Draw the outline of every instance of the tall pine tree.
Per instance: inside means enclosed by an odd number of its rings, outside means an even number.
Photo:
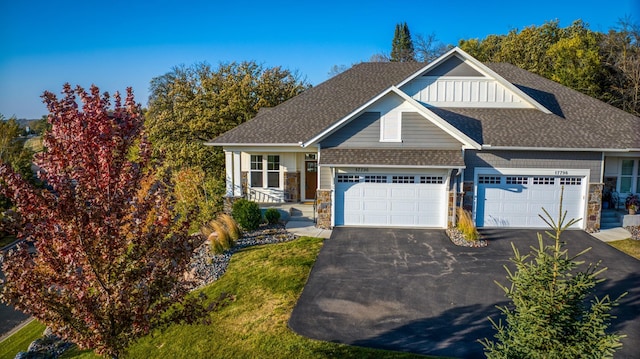
[[[401,24],[397,24],[395,29],[394,36],[392,41],[391,62],[416,62],[415,53],[410,33],[408,26],[406,22]]]

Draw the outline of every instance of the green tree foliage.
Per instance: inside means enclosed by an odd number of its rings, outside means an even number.
[[[221,64],[216,70],[204,62],[189,67],[181,66],[164,75],[151,79],[149,106],[146,122],[149,137],[158,155],[162,155],[167,165],[173,168],[192,167],[201,167],[207,176],[221,178],[224,171],[224,157],[220,148],[204,146],[204,142],[221,134],[254,117],[260,108],[275,106],[300,93],[310,86],[305,81],[301,81],[296,74],[280,67],[266,68],[254,62]]]
[[[561,240],[562,232],[577,222],[574,220],[566,221],[566,211],[562,213],[562,198],[558,218],[555,222],[544,208],[545,217],[540,216],[552,229],[546,233],[554,243],[545,245],[542,236],[538,234],[539,246],[526,255],[522,255],[513,244],[514,256],[511,260],[517,268],[514,273],[505,266],[511,286],[507,286],[497,283],[511,301],[510,305],[498,308],[506,318],[506,324],[489,319],[497,331],[495,335],[496,343],[485,338],[480,341],[488,358],[538,358],[542,359],[565,358],[600,358],[613,357],[613,353],[621,346],[620,340],[623,335],[607,333],[611,317],[610,310],[617,305],[620,298],[611,301],[608,295],[603,298],[591,297],[592,292],[596,285],[604,280],[597,277],[606,269],[599,269],[598,264],[591,264],[581,272],[578,267],[584,263],[576,260],[584,251],[574,256],[569,255]]]
[[[640,115],[640,27],[627,20],[621,21],[619,30],[610,30],[607,34],[591,31],[583,21],[577,20],[567,27],[561,28],[558,21],[552,21],[539,26],[526,27],[520,31],[513,29],[506,35],[490,35],[481,40],[477,39],[460,40],[459,47],[483,62],[507,62],[609,103],[635,115]]]
[[[619,25],[619,30],[611,30],[604,36],[600,45],[601,49],[601,55],[605,68],[606,73],[604,86],[606,91],[605,96],[602,98],[615,106],[633,114],[640,116],[640,25],[631,23],[629,20],[622,20]]]
[[[54,333],[85,348],[95,348],[98,353],[116,357],[137,337],[148,333],[152,327],[162,321],[167,310],[184,299],[189,287],[184,278],[195,244],[187,231],[188,219],[177,219],[171,211],[173,203],[170,187],[158,179],[153,170],[150,146],[143,133],[143,120],[130,88],[123,102],[116,92],[114,108],[110,108],[110,95],[101,95],[94,85],[89,94],[79,87],[74,90],[66,83],[61,100],[48,91],[43,96],[50,112],[48,120],[52,127],[44,136],[45,151],[36,155],[36,164],[43,169],[39,174],[40,179],[47,184],[47,188],[37,188],[20,177],[5,163],[0,163],[1,193],[11,199],[21,216],[21,237],[35,243],[35,254],[24,243],[5,257],[2,268],[6,277],[2,290],[2,300],[31,315],[51,328]]]
[[[33,153],[29,148],[24,147],[25,139],[20,137],[23,131],[14,117],[6,121],[3,116],[0,115],[0,160],[5,163],[9,164],[14,170],[29,181],[33,175],[31,168]]]
[[[395,29],[394,36],[392,42],[392,47],[390,61],[395,62],[416,62],[415,53],[413,43],[408,26],[406,22],[401,24],[397,24]]]

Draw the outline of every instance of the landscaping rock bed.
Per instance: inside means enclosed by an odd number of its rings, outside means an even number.
[[[455,245],[467,247],[486,247],[489,243],[485,240],[480,239],[475,241],[470,241],[465,238],[463,234],[459,229],[455,228],[447,228],[446,231],[447,234],[450,239]]]
[[[216,255],[211,251],[209,241],[203,241],[195,251],[190,264],[189,276],[186,278],[193,281],[193,289],[200,288],[213,282],[219,278],[224,274],[233,253],[243,248],[259,245],[287,242],[299,238],[286,230],[283,224],[270,224],[268,225],[262,225],[255,231],[244,233],[233,248],[220,255]]]
[[[630,232],[632,236],[631,238],[635,240],[640,240],[640,226],[629,226],[624,228]]]

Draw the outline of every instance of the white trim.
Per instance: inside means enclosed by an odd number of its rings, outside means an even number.
[[[525,101],[530,103],[535,108],[546,114],[551,114],[552,112],[514,85],[479,61],[458,47],[455,47],[437,59],[415,73],[396,86],[401,87],[422,74],[427,72],[431,69],[436,67],[440,64],[448,59],[452,56],[457,56],[468,65],[483,74],[494,79],[520,97]]]
[[[242,193],[243,189],[241,183],[242,183],[241,166],[241,151],[233,151],[233,173],[234,195],[236,197],[240,197],[244,194]]]
[[[319,166],[324,167],[343,168],[341,167],[350,168],[360,167],[377,168],[389,168],[400,169],[404,168],[417,169],[463,169],[467,167],[463,166],[450,166],[445,165],[441,166],[436,166],[426,165],[428,166],[420,165],[397,165],[367,164],[319,164]]]
[[[399,143],[403,142],[402,135],[402,119],[404,111],[394,111],[381,116],[380,121],[380,135],[379,142],[386,142]],[[390,121],[397,120],[396,128],[397,138],[385,138],[385,133],[387,128],[386,124],[388,119]],[[399,116],[392,119],[393,115]]]
[[[204,145],[211,146],[237,147],[256,146],[268,146],[268,147],[272,146],[295,147],[301,147],[301,143],[219,143],[207,142],[203,142]]]
[[[405,93],[397,87],[392,87],[391,90],[415,108],[419,114],[426,118],[439,128],[463,144],[463,148],[481,149],[481,145],[453,126],[439,116]]]
[[[530,151],[556,151],[561,152],[568,151],[577,152],[575,151],[584,152],[625,152],[623,153],[640,151],[639,149],[626,149],[604,148],[573,148],[551,147],[530,147],[522,146],[524,147],[512,146],[493,146],[489,144],[483,144],[481,147],[482,150],[507,150]]]
[[[563,169],[533,168],[502,168],[480,167],[476,167],[474,171],[474,175],[473,179],[474,183],[473,194],[473,220],[475,224],[477,220],[478,180],[479,175],[516,175],[531,176],[536,175],[562,177],[584,177],[584,183],[582,203],[582,225],[581,229],[585,229],[587,225],[588,194],[590,182],[590,169]]]

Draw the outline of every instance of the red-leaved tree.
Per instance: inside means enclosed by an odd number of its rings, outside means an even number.
[[[100,354],[118,357],[133,339],[148,332],[170,306],[184,298],[187,291],[183,276],[193,250],[193,244],[187,232],[188,220],[172,217],[172,197],[165,181],[157,180],[152,168],[149,145],[143,134],[143,117],[129,87],[124,105],[119,94],[115,93],[113,110],[107,92],[101,96],[96,86],[91,87],[90,94],[79,86],[74,90],[67,83],[63,89],[64,98],[58,99],[53,93],[45,92],[43,98],[50,112],[48,119],[52,128],[44,137],[45,151],[36,157],[36,163],[40,168],[39,177],[45,184],[45,188],[36,188],[19,176],[6,164],[0,164],[1,192],[13,201],[23,220],[20,237],[34,244],[35,251],[24,244],[4,257],[3,268],[6,278],[1,299],[20,310],[33,316],[51,328],[53,332],[83,348],[93,348]],[[77,99],[83,104],[80,110]]]

